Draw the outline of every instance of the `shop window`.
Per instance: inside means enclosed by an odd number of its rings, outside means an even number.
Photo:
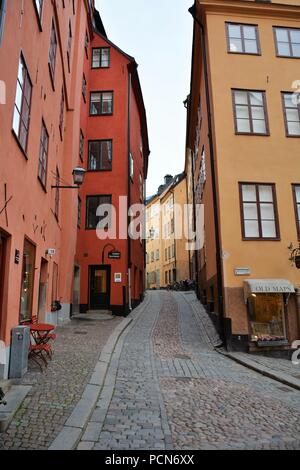
[[[260,342],[275,341],[281,341],[286,339],[286,335],[284,317],[284,299],[282,294],[252,294],[248,300],[248,305],[251,330],[251,340]]]
[[[25,239],[24,243],[23,256],[22,278],[21,285],[20,310],[19,315],[20,319],[20,323],[30,321],[32,316],[32,305],[34,284],[35,264],[35,246]]]

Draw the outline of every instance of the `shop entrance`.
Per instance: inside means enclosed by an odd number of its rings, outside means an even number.
[[[108,309],[110,305],[110,266],[104,265],[97,266],[90,266],[89,271],[89,307],[91,310],[104,309]]]

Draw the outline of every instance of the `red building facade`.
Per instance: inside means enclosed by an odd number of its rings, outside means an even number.
[[[86,211],[87,197],[109,194],[117,204],[119,194],[127,196],[129,187],[132,201],[136,200],[139,189],[139,174],[144,181],[147,167],[148,145],[146,121],[141,91],[134,61],[108,42],[99,14],[94,8],[94,0],[52,0],[27,0],[22,8],[22,2],[0,0],[0,280],[0,347],[5,348],[6,362],[0,365],[0,378],[8,376],[12,327],[34,319],[57,324],[69,320],[71,313],[79,309],[79,304],[91,308],[87,291],[89,284],[89,266],[102,264],[101,257],[102,243],[96,238],[94,230],[86,230]],[[128,240],[112,241],[121,254],[120,260],[111,260],[111,283],[107,280],[110,292],[109,306],[121,306],[125,290],[125,299],[128,306],[129,289],[126,274],[131,263],[133,272],[143,272],[143,246],[139,241],[131,242],[133,255],[128,260]],[[90,115],[91,92],[99,92],[104,108],[110,106],[107,91],[114,91],[113,112],[106,116]],[[89,141],[107,141],[101,144],[109,169],[97,172],[97,145],[90,145],[96,157],[94,170],[88,166]],[[87,171],[85,184],[81,191],[55,187],[72,185],[72,171],[77,166],[84,167]],[[131,97],[131,148],[128,144],[128,79],[132,76]],[[135,159],[133,182],[127,185],[128,151],[130,147]],[[97,67],[99,60],[108,65],[104,49],[99,56],[91,50],[95,47],[110,50],[110,66]],[[131,297],[137,301],[142,291],[142,281],[137,285],[134,280]],[[115,271],[122,274],[121,283],[113,283]],[[144,145],[143,154],[136,152],[140,147],[140,128]],[[59,300],[62,307],[58,312],[54,308],[55,300]],[[107,257],[108,246],[105,255],[105,264],[109,264]],[[96,99],[94,105],[97,110],[99,104]]]
[[[89,310],[109,309],[116,314],[124,314],[140,301],[144,288],[144,243],[140,240],[131,240],[120,226],[120,216],[126,233],[129,221],[128,210],[132,204],[144,204],[144,186],[147,170],[149,150],[146,117],[142,94],[135,60],[109,41],[104,30],[100,25],[91,43],[90,55],[85,72],[88,85],[83,101],[81,120],[82,151],[80,164],[87,170],[84,184],[80,192],[81,209],[81,218],[79,226],[76,257],[80,289],[80,303],[76,306],[82,312]],[[99,219],[96,214],[98,206],[110,202],[116,210],[116,236],[101,240],[97,237],[96,229]]]

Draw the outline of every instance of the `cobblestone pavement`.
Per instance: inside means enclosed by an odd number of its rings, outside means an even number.
[[[78,449],[183,449],[300,449],[300,393],[296,390],[248,369],[215,351],[212,342],[219,341],[214,331],[210,329],[203,309],[200,318],[191,307],[194,298],[189,294],[156,291],[148,293],[149,305],[133,321],[118,344],[119,353],[113,359],[107,376],[112,387],[112,398],[106,409],[100,407],[105,397],[99,401],[93,416],[101,415],[101,419],[91,418],[87,431],[78,445]]]
[[[62,427],[80,398],[101,351],[109,336],[117,325],[121,322],[123,318],[115,318],[104,321],[73,320],[69,323],[56,329],[57,338],[54,344],[54,355],[45,372],[41,373],[39,367],[30,362],[28,372],[21,381],[23,385],[32,385],[32,389],[20,407],[7,431],[0,434],[0,449],[47,449]]]

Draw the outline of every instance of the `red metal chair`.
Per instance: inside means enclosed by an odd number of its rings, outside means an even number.
[[[43,373],[42,363],[43,364],[44,364],[46,368],[48,364],[47,359],[43,353],[45,353],[50,359],[52,355],[52,350],[50,345],[51,344],[48,343],[44,344],[30,344],[29,349],[29,353],[28,357],[34,361],[40,368]]]

